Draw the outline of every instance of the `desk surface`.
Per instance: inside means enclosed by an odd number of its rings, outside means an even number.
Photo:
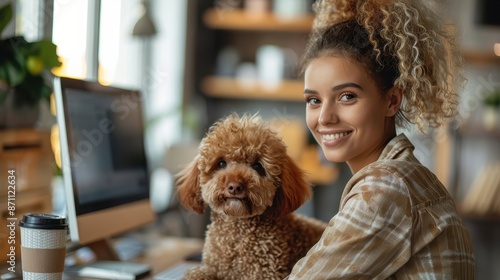
[[[178,238],[171,237],[167,238],[162,238],[152,242],[155,244],[148,249],[145,254],[137,259],[138,262],[150,264],[152,268],[152,276],[166,269],[183,261],[188,256],[201,251],[203,246],[203,241],[199,239]]]
[[[168,268],[180,263],[188,256],[200,252],[203,246],[203,240],[192,238],[170,237],[165,237],[154,235],[147,235],[143,237],[147,245],[147,250],[140,256],[129,261],[134,262],[148,264],[152,267],[152,271],[149,277],[141,278],[146,280],[154,278],[152,277]],[[77,278],[68,276],[64,276],[63,279],[68,280],[77,279],[81,280],[92,279],[88,278]]]
[[[180,263],[184,261],[186,257],[196,253],[201,252],[203,245],[203,240],[194,238],[187,238],[163,236],[154,233],[150,233],[145,235],[141,236],[146,244],[147,248],[142,255],[131,260],[133,262],[149,264],[152,269],[150,276],[140,279],[149,280],[154,278],[152,277],[168,268]],[[0,275],[8,272],[6,265],[0,263]],[[93,280],[89,278],[78,278],[67,276],[63,276],[64,280],[68,279]],[[21,273],[21,263],[16,264],[16,273]]]

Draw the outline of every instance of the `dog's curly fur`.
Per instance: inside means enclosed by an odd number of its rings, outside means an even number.
[[[305,179],[304,174],[287,154],[285,144],[271,128],[260,117],[245,115],[241,117],[233,114],[214,124],[201,143],[198,156],[177,175],[178,194],[181,203],[186,207],[198,213],[203,213],[206,206],[211,208],[211,221],[206,234],[202,263],[200,267],[188,271],[184,279],[282,279],[289,274],[293,266],[319,239],[326,225],[318,220],[292,213],[311,196],[311,190]]]

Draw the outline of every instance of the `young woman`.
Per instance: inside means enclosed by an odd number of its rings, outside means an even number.
[[[342,195],[339,213],[332,218],[320,241],[294,267],[288,279],[474,279],[474,257],[469,235],[458,214],[453,200],[439,180],[413,156],[414,147],[404,134],[397,134],[397,128],[415,123],[422,131],[444,124],[457,113],[457,94],[454,88],[460,84],[461,75],[456,73],[460,66],[460,59],[452,38],[439,24],[439,18],[428,7],[416,0],[319,0],[315,7],[316,15],[315,28],[303,60],[307,125],[329,161],[347,163],[353,174]]]

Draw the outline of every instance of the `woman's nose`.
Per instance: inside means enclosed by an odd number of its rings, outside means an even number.
[[[321,109],[318,121],[321,125],[326,125],[330,123],[336,123],[338,122],[338,118],[337,113],[334,108],[331,107],[333,106],[323,106]]]

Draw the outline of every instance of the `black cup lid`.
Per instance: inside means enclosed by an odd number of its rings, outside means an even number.
[[[66,229],[67,227],[66,219],[60,216],[51,214],[38,214],[28,213],[30,214],[25,214],[19,224],[22,227],[28,228],[43,229]]]

